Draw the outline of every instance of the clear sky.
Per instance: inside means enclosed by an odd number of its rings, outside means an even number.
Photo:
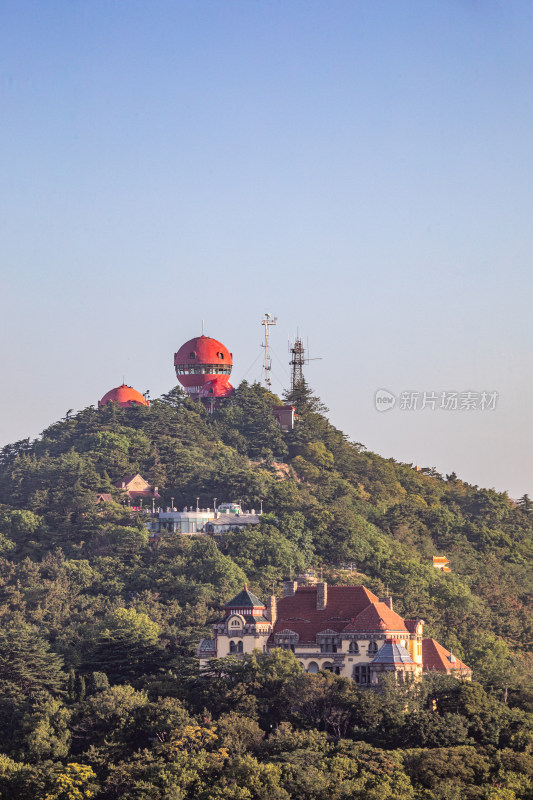
[[[2,414],[0,418],[0,444],[36,434],[68,411],[90,405],[123,380],[155,397],[174,386],[173,353],[206,322],[206,333],[223,341],[234,354],[233,382],[261,377],[259,354],[264,311],[275,315],[273,388],[279,392],[289,383],[287,339],[299,330],[318,360],[308,365],[306,378],[330,409],[331,422],[371,450],[518,495],[533,491],[531,468],[532,430],[533,74],[533,4],[528,0],[71,0],[3,0],[0,4],[0,205]],[[495,410],[400,409],[403,391],[423,392],[499,392]],[[382,388],[399,398],[395,408],[383,414],[375,410],[374,393]]]

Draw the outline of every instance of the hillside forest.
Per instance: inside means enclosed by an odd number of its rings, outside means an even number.
[[[304,381],[283,399],[295,405],[299,417],[293,430],[282,433],[270,411],[280,401],[259,385],[245,383],[211,416],[177,387],[148,406],[87,408],[53,423],[35,441],[23,440],[2,448],[0,460],[0,799],[7,800],[416,800],[533,800],[533,619],[532,608],[533,504],[527,495],[518,500],[449,475],[384,458],[351,441],[328,420],[327,411]],[[385,680],[378,690],[361,690],[352,682],[328,672],[305,674],[290,651],[217,660],[200,676],[195,647],[245,582],[257,596],[281,595],[282,581],[304,570],[320,570],[330,584],[363,584],[380,596],[391,593],[400,616],[424,618],[426,635],[434,637],[473,669],[472,683],[431,674],[415,684],[398,686]],[[160,489],[161,505],[212,507],[214,497],[264,511],[259,525],[219,536],[164,535],[151,542],[144,512],[129,509],[114,482],[136,472]],[[448,557],[452,572],[444,574],[431,566],[434,554]],[[97,493],[110,493],[113,502],[95,504]]]

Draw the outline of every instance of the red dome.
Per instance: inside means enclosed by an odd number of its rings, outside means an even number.
[[[149,403],[144,396],[134,389],[124,384],[113,389],[106,393],[102,399],[98,403],[98,408],[100,408],[111,402],[116,402],[121,408],[126,408],[135,403],[144,406],[149,406]]]
[[[233,392],[233,387],[227,382],[232,368],[232,355],[223,344],[216,340],[202,335],[190,340],[180,347],[174,358],[174,363],[178,380],[185,387],[199,390],[214,379],[218,381],[219,377],[224,377],[226,386]]]

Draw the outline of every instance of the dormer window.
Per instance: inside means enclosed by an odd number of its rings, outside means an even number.
[[[224,358],[224,354],[222,352],[218,352],[217,355],[217,357],[221,360],[225,359]]]
[[[289,629],[285,629],[278,632],[274,635],[274,640],[277,647],[284,649],[295,651],[295,645],[298,643],[299,637],[297,633]]]
[[[189,359],[196,359],[196,352],[193,351],[189,353]]]
[[[337,652],[339,638],[337,632],[331,629],[328,629],[317,634],[316,639],[317,643],[320,647],[320,651],[323,653],[333,653]]]

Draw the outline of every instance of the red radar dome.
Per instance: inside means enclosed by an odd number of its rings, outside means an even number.
[[[113,389],[106,393],[98,403],[98,408],[101,408],[111,402],[117,403],[120,407],[125,408],[129,407],[133,404],[138,404],[144,406],[149,406],[148,400],[139,392],[123,383],[122,385]]]
[[[175,354],[174,361],[177,378],[189,394],[199,395],[203,387],[215,380],[217,385],[221,385],[220,377],[224,379],[223,383],[229,391],[224,393],[231,394],[234,390],[228,382],[233,363],[232,355],[224,345],[215,339],[203,335],[187,341]]]

